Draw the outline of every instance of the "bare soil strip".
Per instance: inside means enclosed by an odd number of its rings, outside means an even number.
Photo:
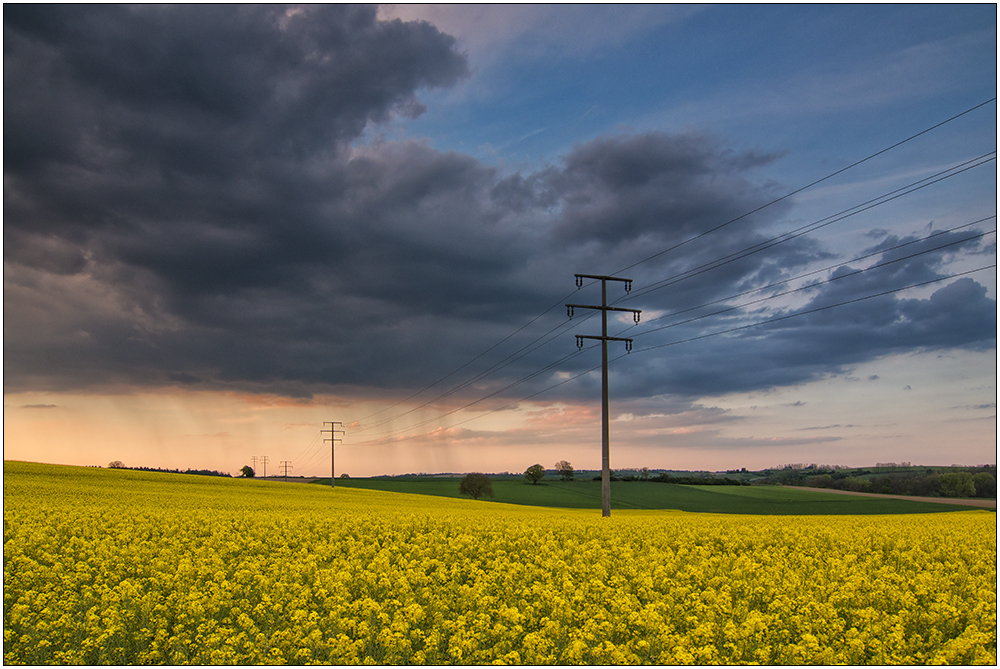
[[[958,505],[993,509],[997,509],[997,500],[964,498],[923,497],[860,492],[823,488],[816,488],[800,486],[787,486],[802,490],[869,497],[887,498],[934,503]]]

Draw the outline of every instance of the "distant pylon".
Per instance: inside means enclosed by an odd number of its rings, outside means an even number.
[[[342,439],[335,437],[336,433],[345,434],[345,431],[341,429],[337,429],[333,426],[343,426],[343,422],[324,422],[324,425],[329,425],[331,426],[329,430],[322,429],[321,434],[328,432],[332,435],[329,439],[324,438],[324,442],[329,441],[331,444],[331,488],[335,487],[335,466],[334,453],[336,442],[342,442]]]

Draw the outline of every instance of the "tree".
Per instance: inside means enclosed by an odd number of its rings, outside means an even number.
[[[527,469],[523,476],[533,484],[535,484],[545,476],[545,469],[539,464],[534,464]]]
[[[942,493],[948,497],[971,497],[976,494],[976,490],[972,474],[968,472],[943,473],[940,477]]]
[[[827,474],[824,474],[815,476],[811,479],[810,486],[814,487],[827,488],[833,487],[833,477]]]
[[[344,473],[342,473],[339,478],[344,479],[349,479],[350,477],[346,472]]]
[[[561,460],[554,465],[559,472],[562,480],[565,481],[572,481],[574,477],[574,469],[569,461]]]
[[[491,481],[487,476],[481,473],[470,473],[465,475],[460,484],[459,492],[463,495],[468,495],[477,501],[480,497],[487,496],[493,499],[494,495]]]
[[[980,472],[972,476],[977,497],[996,497],[996,493],[997,489],[996,480],[992,475],[986,472]]]
[[[868,492],[870,489],[870,484],[867,480],[861,479],[851,476],[844,479],[844,483],[842,489],[846,489],[855,492]]]
[[[254,470],[248,465],[244,465],[241,469],[241,477],[248,478],[254,478],[255,474]]]
[[[644,481],[649,479],[649,467],[642,467],[639,474],[639,478]]]
[[[114,460],[108,464],[108,467],[112,469],[124,469],[125,467],[124,463],[119,460]]]

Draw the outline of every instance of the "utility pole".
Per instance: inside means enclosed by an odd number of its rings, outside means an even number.
[[[343,422],[325,422],[322,424],[331,426],[329,430],[325,429],[321,430],[321,434],[329,432],[331,435],[330,439],[324,438],[324,442],[329,441],[331,444],[331,488],[335,487],[335,471],[334,450],[337,442],[342,442],[342,439],[335,437],[336,433],[345,434],[345,431],[341,429],[337,429],[333,426],[343,426]]]
[[[631,312],[637,325],[640,318],[641,310],[613,307],[607,305],[607,281],[619,281],[624,283],[626,293],[630,292],[632,281],[628,279],[599,275],[575,274],[577,289],[582,287],[585,279],[601,280],[602,289],[602,302],[601,306],[567,304],[568,317],[573,318],[575,308],[593,309],[602,311],[602,336],[576,335],[577,346],[582,349],[584,339],[596,339],[601,341],[602,351],[602,517],[610,517],[610,462],[609,453],[610,447],[608,369],[607,341],[623,341],[626,345],[626,351],[630,353],[633,339],[608,336],[607,321],[607,311]]]
[[[284,472],[284,481],[287,482],[287,472],[291,465],[290,466],[290,461],[285,460],[287,461],[281,461],[281,467],[283,468]]]
[[[263,467],[263,477],[266,481],[266,466],[269,459],[267,455],[260,457]]]
[[[254,472],[254,475],[256,475],[257,465],[258,456],[254,455],[252,457],[251,455],[252,468]]]

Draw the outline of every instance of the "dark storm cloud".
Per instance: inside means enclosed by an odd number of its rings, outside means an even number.
[[[264,256],[287,251],[280,245],[300,242],[292,233],[274,237],[281,227],[293,227],[316,197],[310,192],[323,160],[341,155],[368,123],[384,120],[393,112],[418,113],[417,88],[452,84],[465,73],[465,61],[451,49],[455,41],[426,24],[376,21],[372,7],[327,6],[290,10],[270,6],[152,7],[93,6],[80,8],[19,6],[5,8],[5,176],[13,182],[5,197],[7,258],[32,254],[42,231],[68,238],[82,249],[96,232],[112,236],[99,242],[127,261],[190,276],[191,282],[273,280],[273,276],[247,270]],[[82,260],[68,255],[60,261],[66,271],[78,271]],[[203,256],[215,257],[215,273],[201,272]],[[174,240],[164,247],[156,235]]]
[[[960,233],[943,233],[902,249],[886,250],[875,264],[883,266],[863,273],[851,275],[854,269],[844,266],[832,274],[843,279],[822,285],[801,311],[809,313],[791,322],[780,322],[768,327],[767,335],[787,348],[786,358],[793,360],[818,356],[832,364],[849,364],[904,350],[958,348],[982,350],[995,346],[996,330],[996,302],[987,297],[985,287],[968,277],[940,283],[928,298],[910,298],[895,293],[859,300],[865,297],[945,278],[939,266],[955,247],[927,252],[969,237]],[[888,237],[881,246],[892,247],[915,240]],[[965,245],[974,253],[980,244],[971,242]],[[820,309],[832,305],[843,305],[833,309]]]
[[[568,240],[579,241],[596,239],[609,246],[638,240],[673,243],[743,214],[748,204],[762,205],[768,199],[767,194],[747,181],[745,174],[748,169],[771,162],[775,157],[722,152],[712,139],[694,134],[674,135],[648,134],[599,139],[580,147],[567,158],[565,168],[552,176],[551,182],[565,204],[556,234]],[[721,192],[731,193],[729,198],[719,198]]]
[[[421,388],[470,360],[572,291],[574,272],[612,272],[742,215],[774,199],[771,187],[755,185],[752,171],[777,156],[728,150],[708,135],[655,133],[600,138],[575,148],[558,163],[533,173],[504,174],[470,157],[413,141],[354,146],[368,124],[421,112],[420,89],[455,84],[467,71],[452,38],[423,23],[378,22],[372,8],[325,6],[291,10],[269,7],[4,7],[5,89],[4,130],[5,390],[76,389],[114,385],[232,388],[300,396],[341,386],[371,390]],[[672,392],[692,396],[801,382],[875,356],[906,348],[980,345],[994,304],[973,281],[946,286],[930,300],[888,300],[772,328],[765,337],[747,334],[647,355],[629,369],[626,394],[635,398]],[[829,253],[805,237],[723,265],[701,279],[645,295],[635,308],[677,310],[780,279]],[[765,241],[767,227],[790,211],[785,202],[734,223],[707,243],[693,243],[628,271],[638,287],[676,275]],[[916,278],[937,276],[941,255],[900,263],[881,278],[864,276],[818,288],[814,300],[833,300]],[[572,352],[572,332],[594,332],[591,320],[463,393],[481,397]],[[566,320],[561,308],[465,371],[474,374]],[[552,382],[544,375],[507,393],[526,395]],[[582,357],[561,370],[579,371],[593,364]],[[683,328],[683,337],[705,331],[700,325]]]
[[[73,8],[22,6],[5,8],[5,87],[15,94],[5,107],[5,124],[17,129],[5,143],[5,162],[21,167],[39,166],[50,159],[85,159],[122,164],[132,160],[154,163],[165,173],[214,176],[220,171],[245,171],[242,159],[251,151],[260,162],[280,157],[302,157],[333,148],[337,142],[354,138],[369,121],[385,120],[393,110],[415,115],[422,109],[413,92],[420,86],[448,86],[465,73],[465,61],[452,51],[454,40],[425,23],[376,22],[374,7],[333,5],[288,9],[274,6],[128,7],[110,5]],[[132,148],[120,156],[99,151],[109,143]],[[43,137],[60,128],[59,141],[45,141]]]
[[[985,287],[967,277],[940,282],[928,298],[909,298],[900,293],[880,294],[914,285],[946,278],[939,267],[956,248],[947,244],[969,238],[968,234],[944,233],[906,247],[905,251],[893,248],[915,239],[890,236],[873,249],[888,249],[872,264],[884,266],[861,273],[850,266],[841,267],[830,275],[835,280],[816,287],[810,300],[797,309],[733,315],[698,325],[667,330],[665,335],[637,338],[642,347],[655,346],[714,331],[719,332],[749,324],[792,316],[783,320],[677,346],[666,346],[654,362],[622,360],[631,370],[622,383],[638,396],[667,392],[695,397],[794,385],[849,371],[852,366],[894,353],[949,349],[988,350],[996,344],[996,301],[987,297]],[[976,239],[961,247],[975,255],[981,246]]]

